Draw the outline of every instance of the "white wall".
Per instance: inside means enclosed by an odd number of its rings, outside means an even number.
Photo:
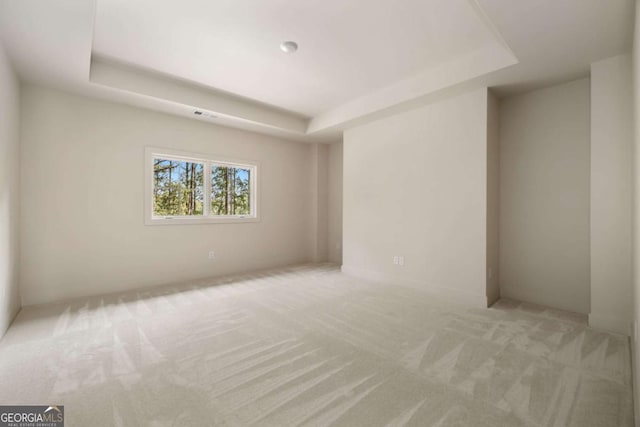
[[[313,244],[308,231],[315,226],[309,202],[311,193],[312,146],[120,105],[97,101],[27,85],[22,96],[22,169],[21,182],[22,208],[21,285],[23,301],[26,305],[184,280],[309,261],[312,257]],[[261,196],[260,223],[145,226],[143,212],[144,182],[144,147],[149,145],[260,162]],[[207,259],[209,249],[216,251],[217,259],[213,263]]]
[[[343,187],[343,142],[330,144],[329,149],[328,182],[328,249],[328,260],[333,263],[342,264],[342,227]]]
[[[640,384],[640,352],[638,346],[638,326],[640,322],[640,23],[640,1],[636,1],[635,24],[632,56],[633,74],[633,119],[634,127],[633,150],[633,272],[633,306],[634,326],[631,339],[632,345],[632,356],[634,376],[634,402],[636,418],[636,426],[640,427],[640,394],[639,390]]]
[[[344,136],[343,269],[346,273],[431,289],[480,306],[486,306],[487,224],[487,90],[483,89],[347,130]],[[393,255],[405,256],[405,266],[393,265]]]
[[[499,101],[493,93],[489,92],[488,96],[487,119],[487,295],[488,303],[492,304],[500,298],[499,280],[499,165]]]
[[[310,149],[311,161],[310,174],[311,178],[310,203],[312,214],[312,224],[316,224],[309,231],[312,244],[311,252],[313,261],[318,262],[329,262],[337,264],[342,264],[342,142],[330,144],[313,144]]]
[[[19,158],[19,82],[6,56],[3,48],[0,43],[0,336],[1,338],[20,308],[20,297],[18,283],[18,257],[19,205],[18,190],[19,174],[18,170]]]
[[[315,262],[324,262],[328,260],[328,190],[328,177],[329,147],[325,144],[314,144],[310,146],[310,185],[309,194],[310,198],[309,205],[311,208],[311,226],[309,230],[311,245],[311,259]]]
[[[501,100],[500,115],[500,288],[501,296],[587,314],[590,306],[589,227],[589,175],[590,171],[589,80],[584,79],[539,90]]]
[[[622,55],[600,61],[591,65],[591,260],[591,312],[588,319],[591,326],[629,335],[632,314],[632,169],[633,111],[631,61],[630,55]]]

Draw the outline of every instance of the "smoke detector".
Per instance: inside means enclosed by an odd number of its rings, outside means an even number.
[[[285,41],[280,44],[280,48],[283,52],[288,54],[295,53],[298,49],[298,45],[296,42],[292,41]]]

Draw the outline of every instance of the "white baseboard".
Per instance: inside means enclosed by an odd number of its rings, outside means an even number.
[[[342,264],[341,271],[345,274],[350,276],[378,282],[387,282],[434,294],[436,296],[449,300],[454,303],[462,304],[476,307],[485,308],[488,306],[488,297],[484,294],[478,294],[445,286],[427,283],[419,280],[413,279],[393,277],[380,272],[349,266]]]
[[[630,336],[630,320],[606,314],[596,313],[590,313],[588,317],[589,326],[606,331],[621,334],[626,336]]]

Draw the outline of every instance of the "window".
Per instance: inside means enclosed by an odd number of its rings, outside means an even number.
[[[204,215],[204,192],[203,177],[204,163],[184,161],[157,157],[153,159],[154,201],[153,210],[154,216],[193,216]]]
[[[227,166],[213,163],[211,166],[211,212],[215,215],[251,215],[251,196],[250,192],[251,172],[251,168]]]
[[[162,149],[146,148],[146,184],[145,223],[149,225],[154,224],[187,224],[229,222],[244,222],[257,221],[257,164],[232,161],[225,159],[217,159],[207,156]]]

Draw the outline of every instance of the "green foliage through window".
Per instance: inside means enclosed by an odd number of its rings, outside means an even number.
[[[215,165],[211,164],[211,213],[214,215],[250,215],[250,178],[251,170],[249,169]]]
[[[157,158],[153,160],[154,174],[154,216],[192,216],[203,215],[204,201],[204,183],[203,178],[204,164],[185,161],[162,159]]]
[[[257,175],[257,166],[220,162],[203,158],[177,155],[155,153],[150,156],[153,168],[152,183],[149,187],[152,192],[152,220],[187,218],[215,219],[221,217],[230,217],[251,219],[257,218],[255,214],[254,186]]]

